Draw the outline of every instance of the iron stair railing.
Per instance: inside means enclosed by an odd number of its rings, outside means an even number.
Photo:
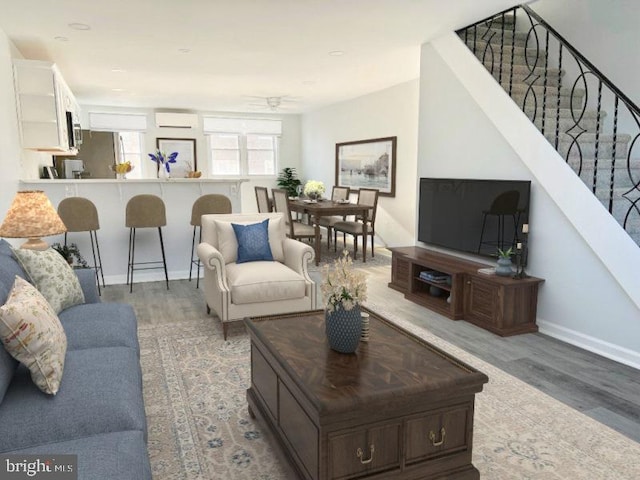
[[[599,70],[528,6],[522,5],[501,12],[458,31],[460,37],[552,144],[637,243],[640,243],[640,152],[636,152],[640,133],[640,109]],[[613,111],[613,116],[609,118],[605,110]],[[628,134],[619,131],[636,132]]]

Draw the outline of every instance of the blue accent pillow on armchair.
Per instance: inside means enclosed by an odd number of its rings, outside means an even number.
[[[268,228],[269,218],[262,222],[248,225],[232,224],[236,237],[238,245],[237,258],[236,263],[242,263],[256,261],[273,261],[273,257],[269,243],[268,232]]]

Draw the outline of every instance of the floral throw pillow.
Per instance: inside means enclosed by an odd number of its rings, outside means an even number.
[[[0,307],[0,338],[6,350],[17,360],[24,364],[30,371],[32,379],[39,389],[46,393],[55,395],[59,388],[63,372],[67,345],[66,335],[57,316],[47,301],[38,290],[25,280],[17,276],[14,284],[5,304]]]
[[[67,308],[84,302],[84,295],[77,276],[71,267],[57,251],[50,248],[43,251],[20,249],[14,249],[14,253],[36,287],[49,303],[56,314]]]

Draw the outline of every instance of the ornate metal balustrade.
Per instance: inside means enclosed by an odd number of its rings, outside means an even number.
[[[527,5],[506,10],[457,32],[461,38],[567,162],[635,240],[640,243],[640,144],[640,109],[590,62]]]

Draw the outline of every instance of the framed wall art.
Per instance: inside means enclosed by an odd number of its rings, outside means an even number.
[[[178,152],[176,159],[176,163],[170,165],[171,173],[171,177],[176,178],[180,178],[187,177],[188,172],[197,171],[196,144],[196,139],[163,138],[157,138],[156,143],[157,149],[169,156],[172,152]]]
[[[374,188],[379,190],[379,196],[395,197],[396,148],[397,144],[397,137],[390,137],[340,143],[336,144],[335,185],[349,187],[354,190],[361,188]]]

